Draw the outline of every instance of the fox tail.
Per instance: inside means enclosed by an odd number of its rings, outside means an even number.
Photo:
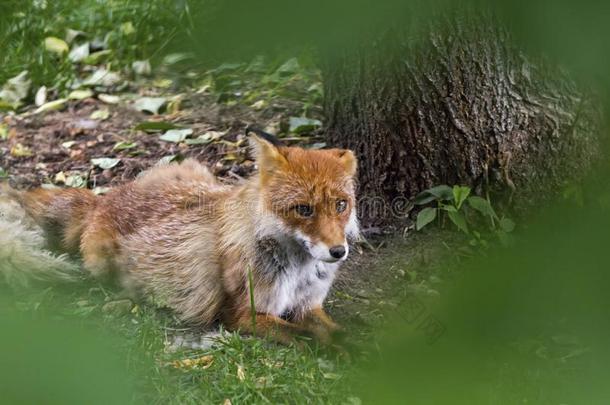
[[[32,281],[76,281],[83,278],[80,266],[69,258],[68,253],[77,253],[79,249],[80,239],[84,225],[86,214],[95,205],[95,195],[88,190],[74,189],[60,189],[54,190],[38,189],[23,192],[15,190],[4,184],[0,184],[0,281],[3,277],[11,285],[27,285]]]

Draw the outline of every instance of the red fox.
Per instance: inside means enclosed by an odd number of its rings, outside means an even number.
[[[205,325],[220,319],[229,329],[266,336],[287,344],[298,334],[310,335],[327,344],[338,327],[321,308],[340,265],[348,255],[349,241],[357,237],[359,232],[355,206],[355,179],[357,161],[352,151],[340,149],[314,150],[283,146],[271,135],[254,129],[249,138],[258,168],[258,172],[238,185],[224,185],[204,166],[194,160],[152,168],[133,181],[113,189],[103,196],[95,196],[90,190],[78,189],[49,190],[41,189],[18,193],[17,199],[27,213],[45,232],[48,238],[59,240],[62,252],[81,254],[85,269],[95,277],[114,276],[126,288],[163,300],[186,321]]]

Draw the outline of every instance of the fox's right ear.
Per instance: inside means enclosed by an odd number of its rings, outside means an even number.
[[[281,167],[287,163],[285,156],[280,151],[278,147],[282,144],[272,135],[262,131],[249,128],[247,128],[246,133],[249,137],[249,143],[260,171],[263,172],[269,172]]]

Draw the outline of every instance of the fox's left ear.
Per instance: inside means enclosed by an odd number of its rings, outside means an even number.
[[[341,162],[345,168],[348,175],[353,176],[357,173],[357,159],[352,151],[347,149],[336,149],[334,152]]]
[[[279,145],[266,137],[261,136],[258,132],[250,131],[254,133],[249,134],[249,142],[255,157],[257,164],[262,172],[271,172],[275,169],[283,167],[283,165],[287,163],[286,159],[279,149]]]

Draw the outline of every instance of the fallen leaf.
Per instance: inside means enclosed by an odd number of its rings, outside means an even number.
[[[68,28],[66,31],[66,41],[67,43],[71,43],[76,39],[80,37],[85,37],[86,33],[85,32],[72,29]]]
[[[113,150],[118,150],[116,151],[131,149],[136,147],[138,145],[134,142],[129,142],[121,141],[123,142],[119,142],[114,145]]]
[[[180,360],[176,360],[169,363],[172,367],[179,369],[205,369],[210,368],[214,361],[214,357],[211,355],[206,355],[201,357],[192,359],[190,358]]]
[[[169,88],[173,83],[174,82],[170,79],[157,79],[152,82],[153,86],[160,88]]]
[[[185,141],[187,137],[193,133],[193,129],[172,129],[167,131],[158,138],[164,141],[178,143]]]
[[[110,113],[108,109],[102,109],[94,111],[90,116],[90,119],[96,120],[100,120],[102,121],[107,119],[110,117]]]
[[[69,60],[75,63],[83,61],[86,58],[90,55],[89,48],[89,44],[88,42],[81,45],[72,48],[72,49],[68,55]]]
[[[31,81],[28,76],[29,75],[28,71],[22,71],[20,74],[7,80],[0,92],[0,99],[5,102],[13,108],[17,108],[28,95],[31,85]]]
[[[302,133],[311,131],[317,128],[323,126],[320,120],[303,117],[289,117],[289,128],[290,132],[297,133]]]
[[[180,111],[181,106],[184,96],[182,95],[178,95],[171,98],[167,105],[167,112],[170,114],[174,114]]]
[[[135,126],[133,130],[140,130],[148,133],[153,132],[158,132],[173,129],[179,128],[180,127],[170,122],[160,121],[144,121]]]
[[[252,108],[256,110],[260,110],[266,107],[267,106],[267,102],[264,100],[259,100],[251,105]]]
[[[93,92],[91,90],[87,89],[82,89],[84,90],[75,90],[70,93],[69,94],[67,98],[71,100],[81,100],[92,97],[93,96]]]
[[[84,188],[86,185],[86,181],[84,177],[80,175],[76,174],[72,174],[74,175],[69,175],[65,180],[64,184],[68,187],[77,188]]]
[[[63,109],[68,101],[68,100],[64,98],[61,98],[57,100],[50,101],[47,103],[45,103],[39,107],[34,112],[34,114],[38,114],[49,111],[54,111]]]
[[[152,71],[150,62],[148,60],[145,60],[141,61],[134,61],[132,64],[132,69],[136,75],[146,76],[150,75]]]
[[[223,132],[211,131],[209,131],[205,133],[196,138],[192,139],[186,139],[186,143],[190,145],[205,144],[210,143],[217,140],[221,138],[224,134]]]
[[[244,381],[246,377],[245,372],[243,365],[239,364],[237,368],[237,377],[240,381]]]
[[[93,190],[92,190],[95,195],[101,195],[106,193],[111,190],[109,187],[104,187],[100,186],[93,188]]]
[[[93,73],[87,78],[83,81],[83,85],[90,86],[101,86],[110,87],[120,83],[122,79],[117,73],[101,68]]]
[[[76,141],[66,141],[61,144],[61,146],[67,149],[70,149],[75,143],[76,145]]]
[[[45,48],[47,51],[61,55],[69,51],[69,47],[67,43],[63,40],[59,38],[55,37],[47,37],[44,41]]]
[[[170,163],[175,160],[178,156],[176,155],[168,155],[163,157],[155,164],[158,166],[165,165]]]
[[[92,164],[102,169],[109,169],[115,167],[120,161],[120,159],[114,158],[94,158],[90,160]]]
[[[102,93],[97,96],[99,100],[107,104],[118,104],[120,101],[120,97],[115,95],[104,94]]]
[[[61,171],[57,173],[56,174],[54,177],[54,182],[57,183],[65,184],[67,179],[65,173],[62,171]]]
[[[134,108],[139,111],[148,112],[154,114],[158,114],[160,110],[166,103],[168,99],[161,97],[143,97],[137,100],[136,100],[134,104]]]
[[[28,157],[32,155],[32,151],[27,147],[21,144],[22,143],[18,143],[12,147],[10,151],[10,155],[17,157]]]
[[[36,93],[35,98],[35,105],[39,107],[45,103],[47,99],[47,87],[45,86],[41,86]]]
[[[112,50],[101,50],[90,54],[82,59],[82,63],[89,65],[97,65],[101,63],[107,59],[113,53]]]

